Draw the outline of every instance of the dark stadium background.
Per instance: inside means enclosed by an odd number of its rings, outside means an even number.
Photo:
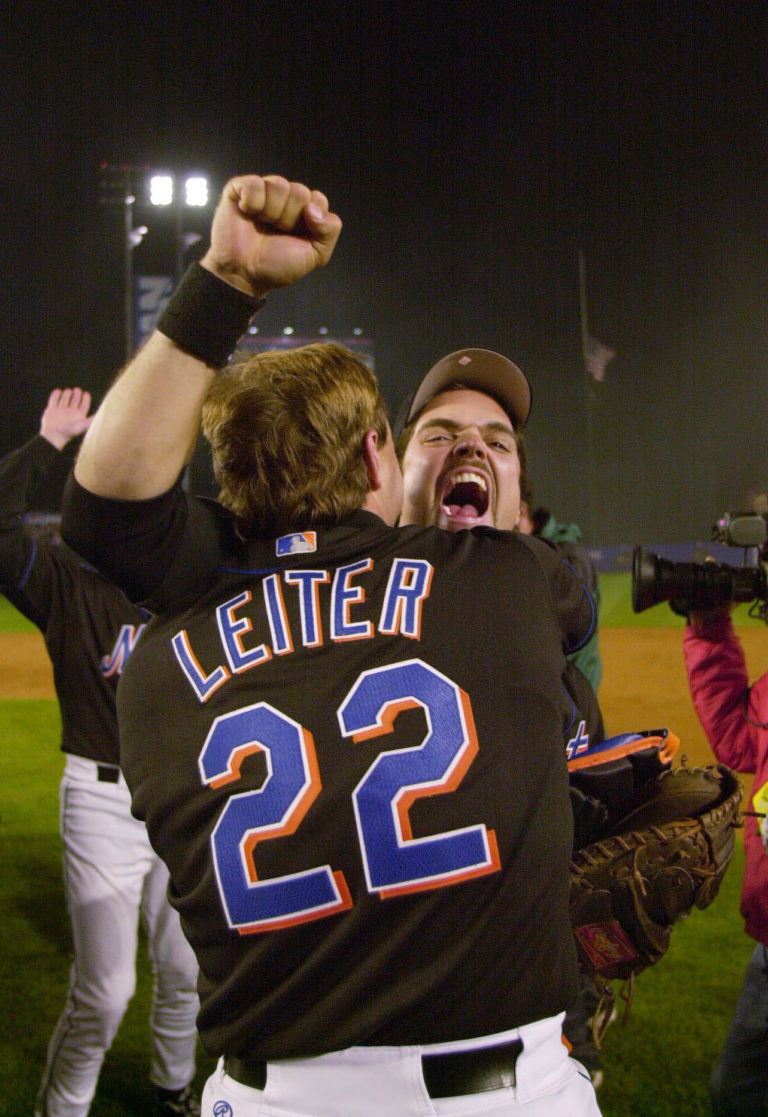
[[[224,0],[61,5],[12,1],[3,14],[5,48],[0,90],[2,130],[2,410],[0,453],[33,432],[44,400],[53,386],[80,383],[100,397],[124,359],[123,207],[102,204],[101,162],[184,171],[202,167],[218,189],[229,175],[246,171],[283,173],[325,190],[346,226],[332,266],[293,290],[273,296],[258,325],[278,336],[286,324],[309,337],[322,325],[342,338],[358,328],[372,342],[377,371],[391,405],[441,354],[470,344],[498,349],[517,360],[532,380],[535,406],[528,434],[536,493],[559,517],[577,519],[592,545],[705,540],[715,516],[768,488],[765,393],[768,347],[765,306],[768,260],[766,8],[762,0],[606,0],[483,2],[301,0],[270,5]],[[585,374],[581,351],[578,253],[584,252],[590,331],[617,353],[599,385]],[[173,267],[174,234],[153,214],[150,232],[134,255],[135,268]]]

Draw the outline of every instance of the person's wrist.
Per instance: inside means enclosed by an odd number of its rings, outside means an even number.
[[[230,269],[218,260],[210,249],[199,261],[201,267],[211,272],[215,277],[251,297],[263,300],[274,288],[265,281],[259,282],[252,277],[234,269]]]
[[[696,635],[706,639],[715,640],[720,639],[729,626],[731,618],[730,610],[721,608],[691,610],[688,617],[690,627]]]
[[[40,436],[53,447],[58,451],[62,451],[70,440],[70,436],[63,435],[59,432],[40,429]]]
[[[157,329],[182,350],[213,368],[221,368],[226,364],[254,314],[264,305],[264,298],[245,291],[198,263],[188,268],[157,323]]]

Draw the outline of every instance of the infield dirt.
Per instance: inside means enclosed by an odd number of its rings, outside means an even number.
[[[682,629],[678,627],[605,627],[599,632],[604,674],[599,690],[599,698],[608,734],[663,728],[671,729],[681,741],[679,756],[685,755],[690,764],[712,764],[713,758],[690,701],[681,649]],[[52,672],[41,634],[35,633],[0,633],[0,698],[55,698]],[[752,680],[768,669],[768,638],[763,627],[746,627],[739,630]]]
[[[0,698],[55,698],[52,668],[46,650],[42,635],[38,632],[24,633],[0,633]]]

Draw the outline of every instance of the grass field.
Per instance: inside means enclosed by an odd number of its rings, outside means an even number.
[[[55,699],[0,698],[0,854],[4,868],[0,880],[3,920],[0,929],[3,961],[0,980],[6,1013],[0,1033],[0,1117],[30,1116],[49,1037],[63,1003],[70,959],[70,935],[62,887],[58,827],[58,785],[63,759],[58,747],[59,719]],[[707,1079],[724,1037],[753,944],[744,934],[737,906],[744,860],[740,840],[737,850],[717,900],[704,912],[697,912],[676,928],[668,956],[638,979],[629,1017],[609,1029],[604,1045],[605,1084],[598,1095],[604,1117],[699,1117],[709,1112]],[[147,959],[141,951],[138,989],[103,1070],[91,1117],[143,1117],[150,1112],[150,1093],[146,1079],[150,980]],[[683,621],[662,605],[637,616],[630,611],[628,575],[602,576],[604,628],[634,626],[665,630],[678,647]],[[35,631],[0,597],[0,633]],[[212,1068],[212,1061],[200,1053],[198,1081],[201,1085]],[[737,623],[747,628],[759,623],[747,618],[743,607],[738,610]],[[605,686],[614,686],[607,669]],[[606,703],[618,698],[606,691]]]
[[[605,573],[600,575],[601,601],[601,627],[664,627],[683,630],[684,626],[684,619],[673,612],[666,603],[655,605],[639,614],[632,611],[630,574],[624,573]],[[765,628],[764,623],[761,619],[749,616],[749,605],[743,604],[738,606],[734,612],[734,622],[738,627],[757,628]]]

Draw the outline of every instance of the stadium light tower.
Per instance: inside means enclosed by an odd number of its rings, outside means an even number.
[[[173,176],[166,174],[152,174],[149,179],[149,201],[151,205],[162,207],[169,206],[172,204],[174,196],[174,181]]]
[[[209,205],[210,193],[208,176],[198,171],[192,171],[180,177],[168,171],[152,170],[148,165],[114,164],[102,162],[99,167],[99,204],[123,208],[123,243],[124,285],[123,308],[126,360],[132,357],[135,343],[134,268],[133,253],[150,230],[147,224],[134,225],[135,209],[139,209],[149,222],[148,211],[156,207],[170,210],[174,219],[175,241],[174,279],[177,283],[183,273],[185,251],[203,238],[201,233],[185,229],[184,214],[193,209],[201,210]]]
[[[191,175],[186,178],[184,186],[185,190],[185,201],[187,206],[192,207],[207,207],[209,200],[209,186],[207,178],[201,175]]]
[[[149,201],[152,206],[173,208],[176,231],[176,258],[175,277],[178,282],[184,270],[184,257],[186,249],[201,240],[201,233],[184,232],[184,208],[205,208],[209,203],[209,184],[207,176],[197,172],[187,174],[178,180],[174,174],[163,172],[155,172],[149,176]]]

